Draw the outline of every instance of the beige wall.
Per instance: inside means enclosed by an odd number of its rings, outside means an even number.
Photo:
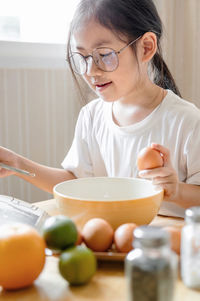
[[[195,103],[200,108],[200,57],[199,53],[200,45],[200,0],[154,0],[164,24],[164,35],[163,44],[164,56],[178,85],[183,97]]]
[[[81,104],[79,96],[75,88],[68,70],[46,69],[0,69],[0,101],[1,105],[0,114],[0,145],[11,149],[33,160],[50,166],[59,167],[71,143],[73,137],[74,127],[79,109]],[[6,194],[14,196],[30,202],[38,201],[52,196],[15,177],[15,175],[5,179],[0,179],[0,194]]]

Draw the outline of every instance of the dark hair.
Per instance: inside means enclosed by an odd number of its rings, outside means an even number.
[[[157,37],[157,51],[151,62],[151,68],[153,72],[153,82],[164,89],[169,89],[178,95],[181,96],[178,88],[162,56],[160,41],[163,33],[162,23],[155,6],[152,0],[81,0],[76,11],[70,27],[67,51],[68,62],[71,51],[70,43],[72,34],[77,27],[84,22],[93,18],[103,26],[111,30],[119,36],[122,35],[127,37],[131,41],[147,32],[154,32]],[[136,46],[132,45],[133,48],[136,54]],[[76,77],[73,71],[72,72],[75,79]],[[70,67],[72,71],[71,65]]]

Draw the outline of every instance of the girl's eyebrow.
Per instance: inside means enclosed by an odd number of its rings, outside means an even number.
[[[104,45],[107,45],[111,43],[111,41],[105,40],[102,40],[98,41],[98,42],[94,44],[92,48],[94,49],[98,47],[100,47]],[[77,45],[76,48],[78,50],[86,50],[84,47]]]

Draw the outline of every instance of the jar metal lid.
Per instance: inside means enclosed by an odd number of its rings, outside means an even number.
[[[191,222],[200,223],[200,206],[193,206],[195,207],[191,207],[187,209],[186,208],[185,214],[185,218],[186,222]]]
[[[168,232],[163,229],[159,227],[153,226],[139,226],[141,227],[137,227],[134,231],[134,237],[133,246],[136,248],[141,246],[146,247],[160,247],[169,244],[170,239],[169,234]]]

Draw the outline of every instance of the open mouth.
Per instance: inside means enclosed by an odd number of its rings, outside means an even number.
[[[113,82],[107,82],[109,83],[99,84],[95,86],[98,88],[100,88],[105,87],[111,84]]]

